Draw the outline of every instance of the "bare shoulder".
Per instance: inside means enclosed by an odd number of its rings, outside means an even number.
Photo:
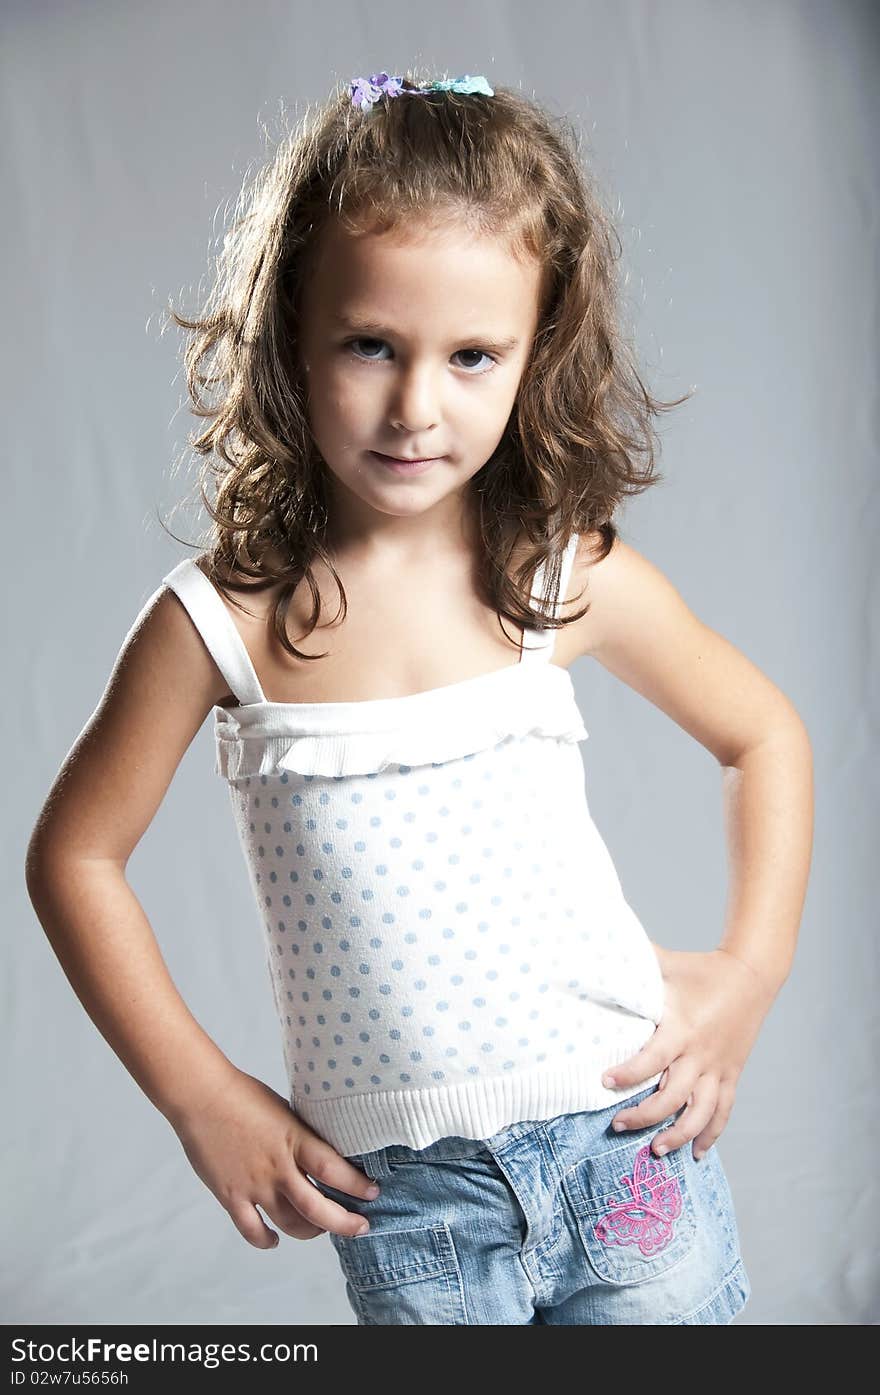
[[[690,610],[672,582],[658,566],[620,537],[616,537],[608,554],[601,557],[601,536],[597,531],[581,535],[573,564],[565,612],[574,613],[589,603],[587,614],[570,626],[572,657],[588,655],[609,666],[629,650],[654,642],[673,625],[678,631],[689,625],[695,632],[700,623]]]
[[[163,661],[174,666],[179,673],[188,675],[188,680],[198,696],[196,711],[202,707],[202,721],[213,706],[224,705],[224,698],[230,696],[227,683],[206,646],[189,612],[175,592],[162,586],[148,601],[133,629],[146,628],[141,643],[163,656]],[[204,564],[197,557],[196,564],[204,571]]]
[[[185,608],[173,591],[162,585],[148,600],[134,620],[120,648],[100,699],[64,760],[35,826],[29,852],[54,856],[100,858],[125,863],[156,812],[182,758],[226,685]]]
[[[664,572],[632,546],[617,537],[607,557],[591,562],[589,541],[579,551],[575,568],[586,589],[578,604],[591,601],[587,617],[572,624],[576,653],[587,654],[666,714],[724,764],[732,764],[742,752],[764,738],[773,728],[800,720],[787,696],[727,639],[700,619]]]

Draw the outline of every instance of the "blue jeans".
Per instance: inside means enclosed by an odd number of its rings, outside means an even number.
[[[660,1123],[618,1134],[609,1127],[615,1114],[654,1093],[657,1084],[606,1108],[511,1124],[486,1140],[448,1136],[419,1151],[398,1143],[348,1158],[381,1185],[380,1197],[370,1202],[315,1181],[321,1192],[369,1219],[371,1230],[358,1238],[329,1233],[345,1277],[347,1297],[359,1325],[443,1324],[550,1324],[555,1325],[730,1324],[752,1292],[740,1253],[732,1199],[716,1144],[697,1162],[691,1140],[659,1159],[644,1151],[658,1132],[676,1118],[675,1112]]]

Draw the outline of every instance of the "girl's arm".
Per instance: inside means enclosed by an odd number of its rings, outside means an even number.
[[[813,776],[811,747],[805,725],[789,698],[741,652],[692,613],[664,574],[632,548],[618,539],[609,556],[593,566],[579,557],[577,585],[587,583],[591,609],[579,625],[578,647],[658,707],[713,754],[721,768],[721,786],[730,876],[725,922],[718,948],[705,954],[688,954],[656,947],[667,991],[667,1012],[653,1037],[640,1053],[613,1070],[614,1083],[629,1086],[664,1070],[663,1094],[618,1117],[637,1128],[657,1121],[690,1099],[689,1107],[664,1138],[670,1148],[698,1135],[698,1155],[721,1133],[732,1106],[736,1081],[764,1016],[791,969],[806,891],[813,838]]]
[[[179,762],[214,704],[228,689],[183,606],[172,592],[162,589],[147,603],[125,641],[100,704],[68,754],[46,800],[31,837],[26,860],[26,882],[31,901],[60,964],[88,1015],[150,1100],[176,1129],[191,1164],[228,1211],[243,1236],[259,1248],[269,1248],[277,1239],[254,1207],[259,1203],[288,1235],[308,1239],[326,1229],[353,1234],[362,1218],[320,1194],[305,1173],[352,1194],[367,1196],[365,1175],[308,1128],[272,1089],[237,1069],[194,1018],[173,983],[146,915],[125,877],[128,860],[155,815]]]
[[[719,765],[730,874],[728,909],[720,947],[750,965],[774,991],[781,987],[791,966],[805,897],[812,846],[813,804],[811,747],[805,726],[790,699],[733,644],[699,620],[660,570],[619,538],[607,559],[580,572],[579,586],[586,580],[591,609],[579,624],[578,648],[662,710],[715,757]]]
[[[221,690],[220,675],[175,597],[168,591],[140,614],[125,642],[100,703],[62,765],[34,828],[26,858],[26,882],[31,901],[61,966],[89,1016],[153,1104],[169,1118],[184,1109],[192,1096],[220,1085],[232,1064],[196,1022],[174,985],[145,914],[124,875],[131,854],[156,813],[177,766]]]

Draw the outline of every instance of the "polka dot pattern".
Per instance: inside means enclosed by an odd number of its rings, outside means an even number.
[[[539,738],[524,738],[419,770],[405,765],[342,779],[285,772],[247,778],[230,787],[252,879],[263,913],[275,998],[281,1018],[293,1096],[306,1100],[377,1091],[423,1091],[507,1072],[531,1072],[545,1063],[612,1055],[635,1014],[649,1020],[656,1007],[657,965],[643,928],[624,900],[611,860],[582,799],[575,806],[558,798],[582,764],[576,747]]]

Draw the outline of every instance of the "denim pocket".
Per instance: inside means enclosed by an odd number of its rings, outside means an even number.
[[[463,1279],[450,1228],[445,1221],[428,1226],[384,1231],[371,1231],[362,1236],[341,1236],[331,1232],[330,1240],[337,1253],[347,1285],[347,1296],[360,1325],[465,1325],[468,1321],[464,1297]]]
[[[590,1264],[600,1278],[609,1283],[621,1285],[638,1284],[664,1272],[687,1257],[695,1244],[696,1220],[685,1167],[687,1146],[657,1158],[649,1146],[660,1129],[675,1119],[673,1114],[668,1120],[631,1133],[622,1143],[577,1162],[562,1179]]]

